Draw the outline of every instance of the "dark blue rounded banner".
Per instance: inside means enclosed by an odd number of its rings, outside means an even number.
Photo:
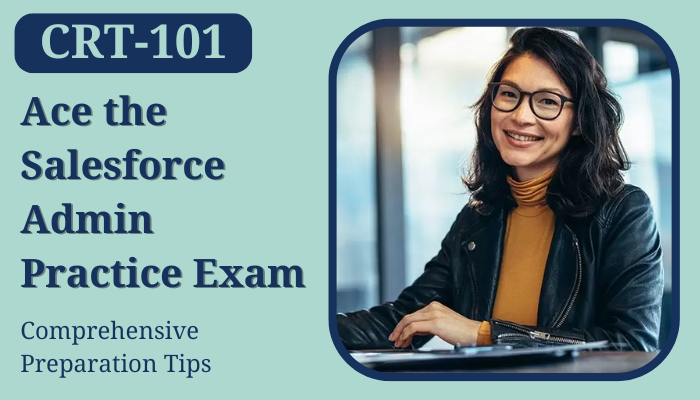
[[[32,73],[236,73],[242,71],[250,64],[252,56],[252,28],[246,18],[238,14],[27,14],[18,21],[15,28],[15,60],[22,70]]]

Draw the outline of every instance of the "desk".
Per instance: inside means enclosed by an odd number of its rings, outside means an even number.
[[[415,372],[468,372],[510,373],[615,373],[632,371],[641,367],[651,361],[659,352],[582,352],[579,356],[573,359],[556,362],[531,365],[512,366],[501,368],[474,368],[462,370],[422,371],[412,371]]]

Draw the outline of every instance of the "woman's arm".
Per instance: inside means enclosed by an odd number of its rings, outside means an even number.
[[[423,273],[412,285],[403,290],[396,301],[387,303],[365,310],[344,314],[337,314],[337,326],[340,337],[347,350],[362,349],[393,348],[393,342],[389,340],[389,336],[402,318],[423,308],[434,301],[450,306],[453,301],[452,297],[453,289],[452,285],[453,279],[450,263],[452,249],[458,248],[455,244],[457,232],[464,222],[462,220],[468,212],[466,206],[456,219],[447,235],[443,240],[439,254],[427,263]],[[431,336],[421,336],[416,338],[412,344],[414,348],[418,348],[429,340]]]

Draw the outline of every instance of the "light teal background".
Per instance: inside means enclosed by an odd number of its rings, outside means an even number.
[[[681,116],[696,114],[697,81],[685,71],[698,63],[697,39],[694,31],[696,10],[677,2],[629,2],[590,1],[573,4],[512,1],[488,2],[443,1],[263,2],[198,1],[194,2],[123,1],[110,6],[89,2],[5,2],[0,18],[1,127],[0,174],[3,184],[0,219],[1,256],[0,397],[123,398],[283,397],[340,398],[432,398],[502,396],[537,397],[542,393],[573,399],[604,395],[658,398],[694,379],[698,349],[691,336],[680,334],[672,353],[654,372],[630,382],[612,383],[483,383],[449,382],[396,383],[375,381],[352,370],[336,352],[328,332],[328,70],[335,50],[347,35],[366,22],[386,18],[628,18],[647,25],[663,36],[675,53],[682,75]],[[14,25],[24,14],[33,13],[241,13],[253,26],[253,60],[248,68],[240,74],[27,74],[14,61]],[[226,161],[225,180],[123,181],[27,181],[21,178],[23,152],[31,150],[67,159],[66,148],[78,148],[82,158],[122,157],[129,148],[141,148],[143,157],[219,157]],[[184,273],[180,289],[69,289],[23,289],[23,258],[38,258],[51,265],[111,265],[118,260],[127,265],[130,256],[138,258],[138,267],[178,265]],[[20,235],[32,204],[40,205],[47,219],[66,202],[73,203],[75,211],[116,211],[117,202],[126,203],[126,211],[149,211],[155,235]],[[67,341],[26,341],[20,335],[21,324],[28,320],[43,325],[107,325],[111,319],[122,325],[197,325],[200,331],[197,341],[85,341],[73,347]],[[195,289],[195,258],[215,258],[225,265],[300,265],[304,270],[305,289]],[[21,373],[21,353],[43,358],[155,358],[159,373],[72,373],[64,380],[54,373]],[[93,124],[88,127],[20,127],[32,95],[40,97],[46,109],[59,102],[70,104],[87,103],[94,109]],[[104,103],[125,94],[143,106],[158,102],[167,106],[168,115],[165,127],[109,127],[104,121]],[[211,360],[212,371],[187,380],[184,373],[165,373],[163,353]],[[696,121],[693,117],[682,120],[682,159],[686,181],[693,175]],[[684,282],[698,282],[698,274],[686,252],[681,276]],[[687,289],[680,294],[684,310],[694,310],[699,292]],[[685,213],[683,227],[689,242],[698,220],[694,213]],[[681,332],[698,331],[697,316],[685,312]],[[698,195],[692,186],[685,187],[686,204]]]

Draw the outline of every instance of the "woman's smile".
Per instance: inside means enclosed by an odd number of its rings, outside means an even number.
[[[544,138],[531,134],[523,132],[512,130],[503,130],[509,144],[515,147],[522,148],[528,148],[533,147],[539,144]]]

